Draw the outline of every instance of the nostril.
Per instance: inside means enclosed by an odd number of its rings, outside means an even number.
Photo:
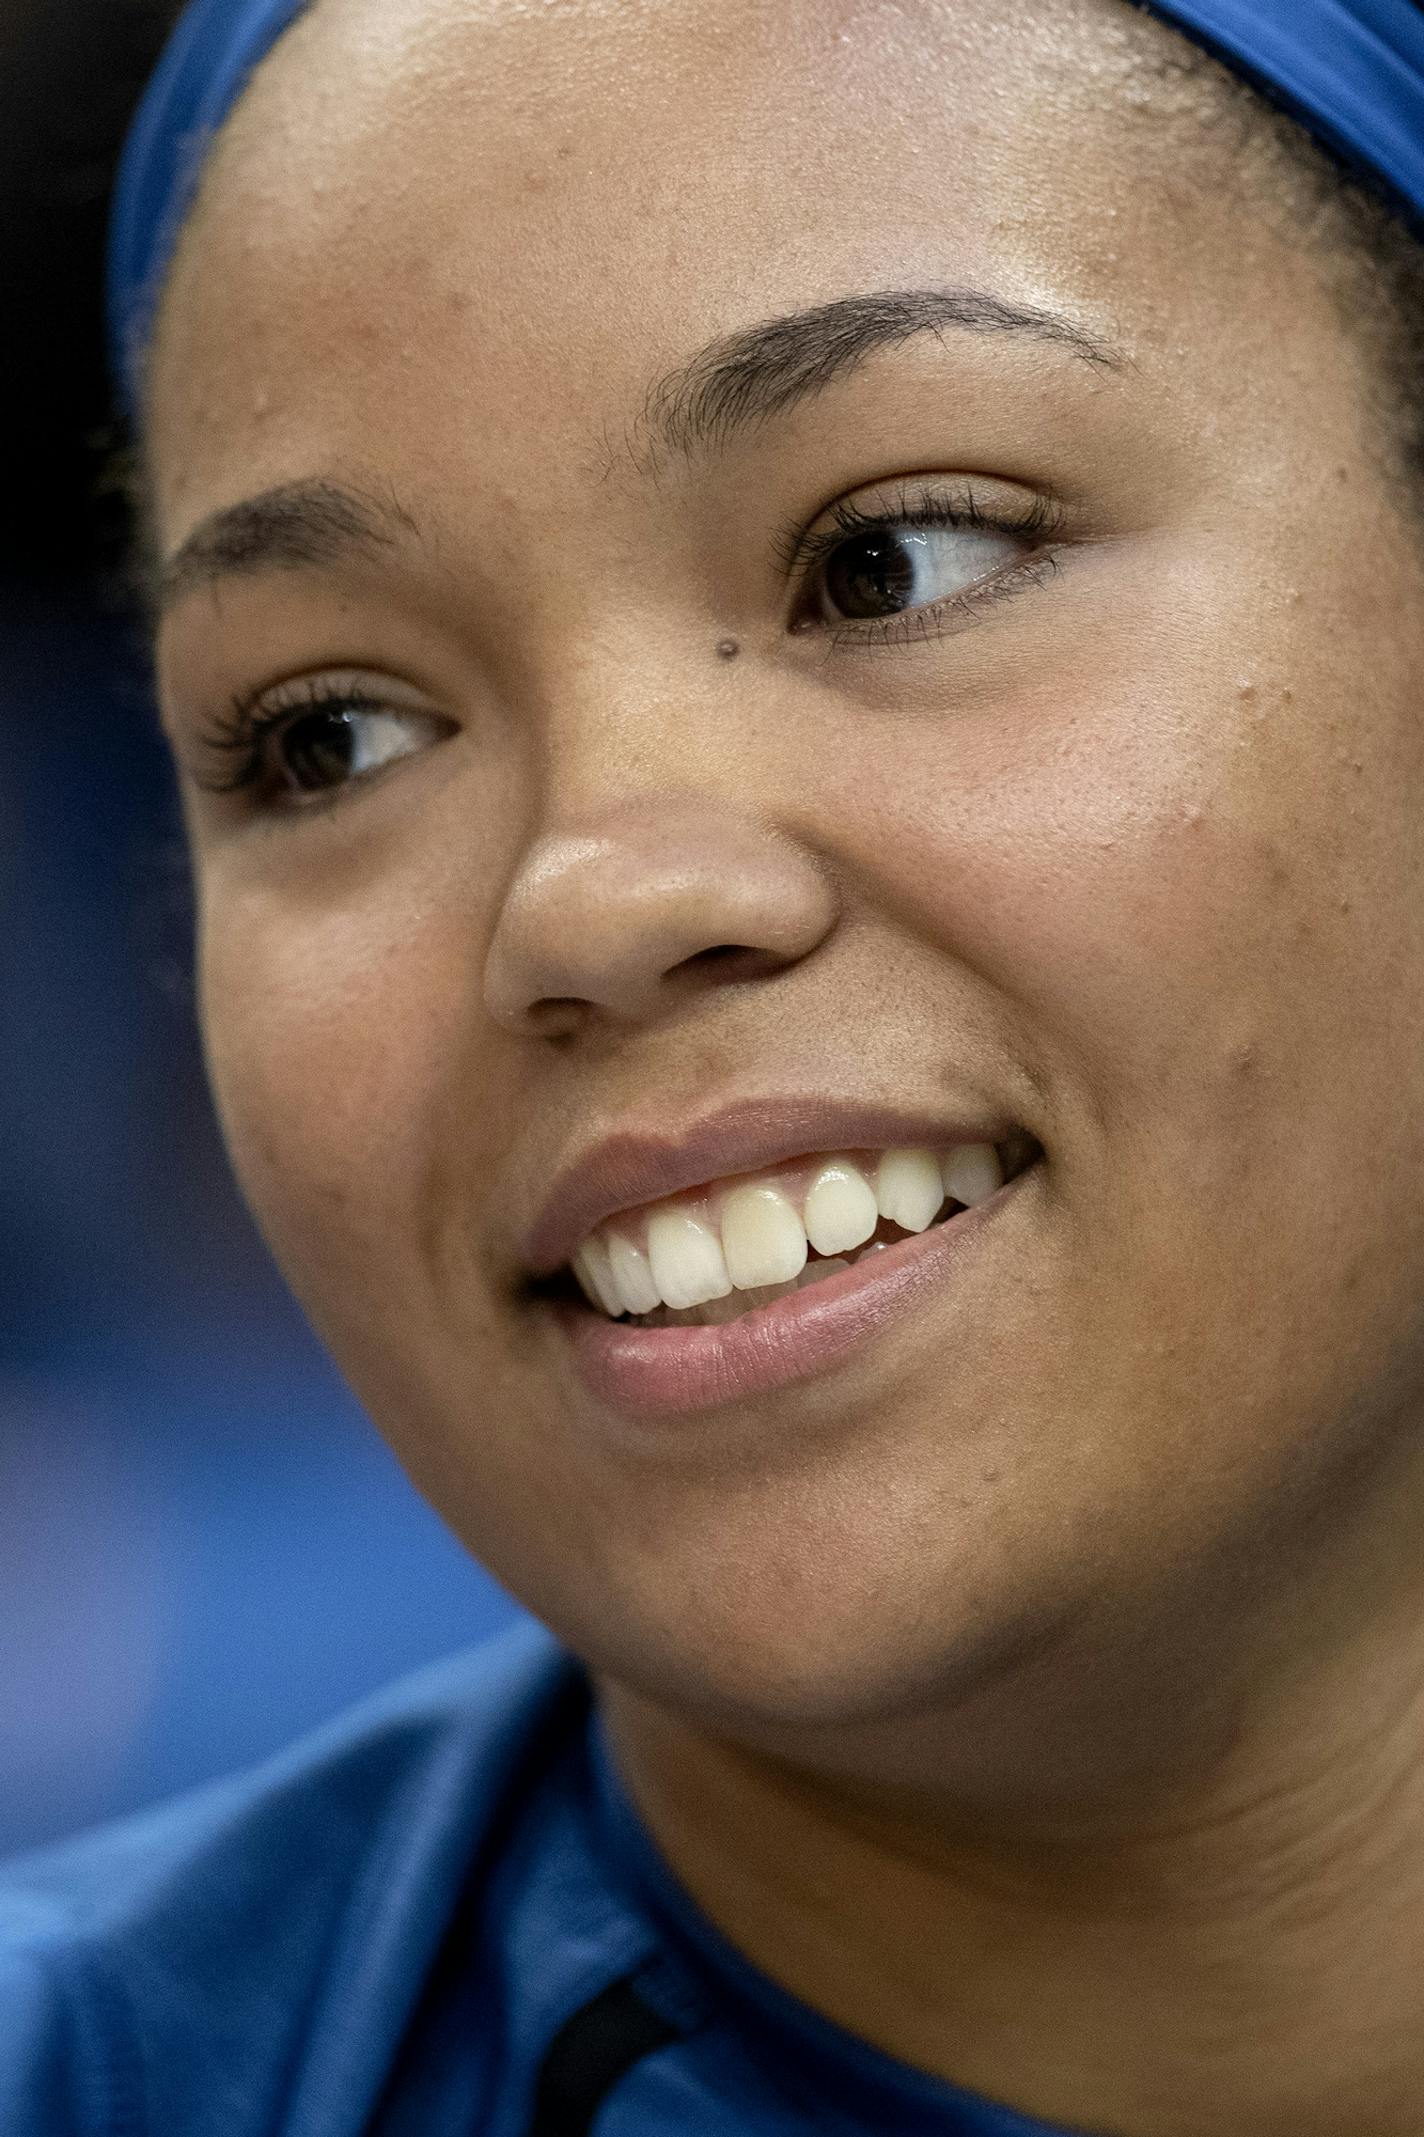
[[[754,946],[731,943],[711,946],[684,959],[672,970],[680,972],[716,967],[723,969],[742,967],[737,977],[750,978],[773,973],[784,968],[786,960],[775,952]]]
[[[687,964],[705,963],[751,954],[747,945],[723,944],[709,947],[683,961]]]

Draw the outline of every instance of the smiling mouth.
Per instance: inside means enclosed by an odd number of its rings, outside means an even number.
[[[718,1183],[681,1198],[609,1219],[558,1273],[528,1286],[532,1299],[572,1306],[602,1323],[647,1330],[721,1326],[832,1278],[908,1239],[948,1225],[1030,1169],[1045,1155],[1037,1140],[1022,1130],[1000,1145],[959,1146],[942,1151],[823,1154],[777,1177]]]

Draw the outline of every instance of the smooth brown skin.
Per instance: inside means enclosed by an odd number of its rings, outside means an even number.
[[[1110,0],[785,0],[325,0],[272,59],[222,145],[171,287],[153,375],[151,447],[163,544],[266,486],[319,475],[394,497],[422,532],[333,568],[247,570],[176,601],[159,639],[164,720],[182,764],[200,897],[202,1011],[215,1089],[241,1184],[301,1301],[412,1475],[474,1551],[594,1672],[622,1767],[665,1854],[710,1915],[769,1974],[888,2053],[1048,2120],[1146,2137],[1424,2131],[1424,1714],[1421,1710],[1424,1055],[1424,566],[1367,406],[1369,373],[1316,257],[1262,204],[1153,64],[1175,41]],[[1043,1141],[1048,1163],[958,1284],[828,1377],[637,1440],[594,1418],[553,1334],[517,1292],[516,1245],[561,1166],[616,1126],[663,1129],[764,1091],[1008,1112]],[[802,631],[772,541],[917,477],[1066,496],[1059,570],[944,632],[889,644]],[[652,454],[641,419],[649,381],[718,335],[859,289],[973,287],[1058,310],[1125,352],[1111,369],[1042,343],[954,332],[908,340],[710,462]],[[382,774],[311,816],[199,791],[200,730],[236,692],[351,669],[440,722]]]

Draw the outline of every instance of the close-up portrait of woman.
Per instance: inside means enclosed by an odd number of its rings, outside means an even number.
[[[138,498],[157,714],[178,785],[193,888],[202,1055],[235,1182],[303,1315],[417,1490],[529,1617],[383,1692],[256,1768],[0,1869],[0,2132],[23,2137],[1424,2137],[1424,8],[1389,0],[201,0],[181,18],[127,139],[109,239],[108,326]]]

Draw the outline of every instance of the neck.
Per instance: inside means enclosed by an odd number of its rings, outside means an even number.
[[[1007,1816],[933,1789],[879,1791],[692,1724],[611,1681],[599,1687],[618,1768],[662,1854],[703,1911],[750,1960],[805,2003],[894,2058],[1051,2124],[1159,2137],[1250,2129],[1255,2137],[1420,2137],[1424,2122],[1424,1657],[1414,1618],[1308,1672],[1218,1731],[1218,1751],[1187,1785],[1111,1789]]]

